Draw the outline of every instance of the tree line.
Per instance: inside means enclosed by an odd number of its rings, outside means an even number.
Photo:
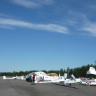
[[[89,65],[85,65],[80,67],[75,68],[71,68],[67,67],[67,69],[60,68],[62,69],[58,70],[48,70],[50,71],[42,70],[42,71],[48,74],[49,73],[55,73],[59,75],[60,74],[62,76],[65,74],[63,73],[67,73],[69,78],[73,73],[76,78],[81,77],[92,78],[96,78],[96,76],[92,75],[90,75],[86,74],[89,69],[89,67],[94,67],[96,70],[96,65],[91,64],[87,64]],[[39,70],[32,70],[30,71],[25,71],[15,72],[17,71],[11,72],[6,72],[0,73],[0,76],[5,76],[3,75],[8,76],[23,76],[21,75],[25,76],[32,72],[35,72]]]

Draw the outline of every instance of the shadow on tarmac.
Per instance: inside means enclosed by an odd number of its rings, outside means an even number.
[[[74,85],[63,85],[55,84],[57,85],[67,87],[69,88],[80,89],[78,88]]]

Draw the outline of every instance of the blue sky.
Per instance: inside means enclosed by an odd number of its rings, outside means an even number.
[[[81,65],[93,64],[96,59],[96,6],[96,0],[0,0],[0,72],[24,71],[33,70],[58,70],[61,68],[65,69],[68,67],[73,68],[83,66]]]

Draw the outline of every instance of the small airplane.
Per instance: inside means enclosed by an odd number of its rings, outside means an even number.
[[[3,76],[4,81],[6,79],[19,79],[24,80],[24,76],[17,76],[9,77]]]
[[[72,73],[71,77],[73,78],[67,78],[67,73],[65,73],[63,79],[57,80],[60,81],[56,83],[62,85],[71,85],[75,83],[81,82],[81,79],[76,79],[74,75]]]
[[[67,73],[64,73],[64,76],[60,76],[60,73],[59,76],[51,77],[53,76],[48,76],[46,73],[42,72],[33,72],[30,74],[29,75],[27,78],[27,81],[37,83],[52,83],[62,85],[71,85],[73,83],[82,82],[80,80],[78,81],[73,74],[72,76],[71,74],[72,78],[70,79],[67,78]],[[34,76],[35,76],[35,77],[34,78]],[[29,79],[28,80],[28,78],[29,78]]]
[[[5,76],[3,76],[3,79],[17,79],[17,77],[12,77],[8,78]]]
[[[96,75],[96,71],[95,68],[92,67],[91,66],[87,72],[87,74],[91,74]]]
[[[54,79],[58,79],[58,76],[48,76],[46,73],[42,72],[33,72],[31,73],[27,76],[26,81],[30,82],[35,81],[35,83],[38,82],[42,83],[41,82],[43,83],[44,81],[44,83],[47,82],[52,81]]]
[[[82,80],[82,84],[88,85],[88,86],[92,85],[96,85],[96,79],[84,79],[86,80]],[[92,67],[91,66],[87,72],[87,74],[96,75],[96,71],[95,68]]]

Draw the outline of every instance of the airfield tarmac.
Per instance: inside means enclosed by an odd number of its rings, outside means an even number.
[[[68,87],[52,84],[41,84],[31,85],[31,83],[21,80],[3,80],[0,76],[0,96],[96,96],[96,86],[89,86],[75,85],[75,87],[70,87],[66,86]]]

